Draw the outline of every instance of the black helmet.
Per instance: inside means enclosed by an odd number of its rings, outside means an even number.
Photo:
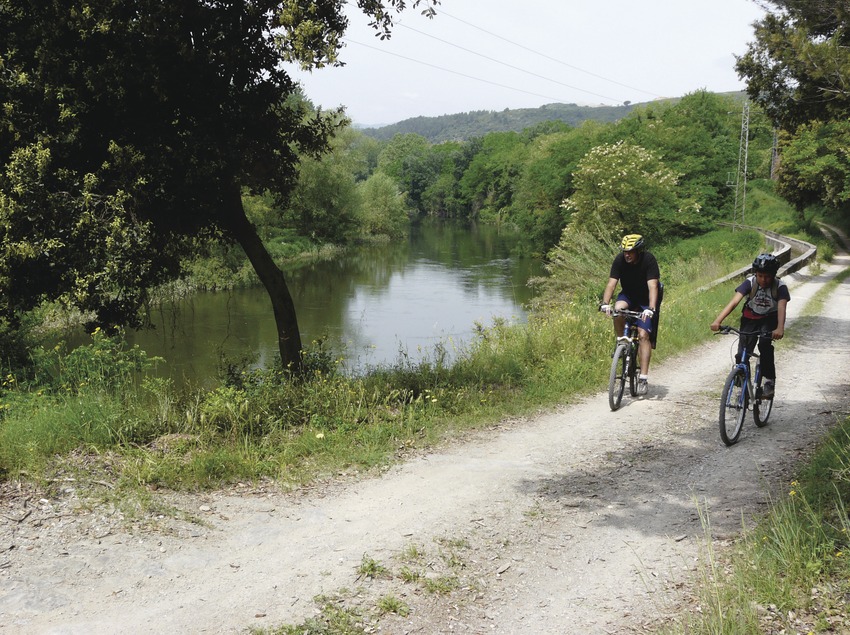
[[[621,243],[621,247],[622,251],[643,250],[645,243],[643,236],[639,234],[630,234],[623,237]]]
[[[762,272],[775,276],[780,268],[780,261],[772,254],[763,253],[757,256],[753,262],[752,269],[756,272]]]

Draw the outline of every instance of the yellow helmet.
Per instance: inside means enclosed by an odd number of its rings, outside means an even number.
[[[621,247],[623,251],[641,250],[645,246],[645,242],[643,236],[639,234],[630,234],[623,237],[621,243]]]

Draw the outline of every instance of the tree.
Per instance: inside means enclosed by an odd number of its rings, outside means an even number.
[[[318,242],[345,244],[353,235],[356,230],[357,196],[354,172],[358,167],[358,158],[352,154],[351,147],[359,134],[350,128],[344,128],[338,132],[330,144],[329,152],[320,158],[309,156],[302,157],[299,162],[297,182],[290,195],[283,219],[286,226],[296,229],[300,235],[306,236]]]
[[[595,145],[604,126],[589,120],[577,128],[537,137],[529,147],[529,155],[522,168],[522,175],[518,181],[510,213],[511,220],[519,227],[523,235],[531,241],[535,248],[546,252],[558,242],[566,222],[560,203],[573,192],[573,175],[581,158]]]
[[[480,143],[473,146],[476,152],[460,180],[460,189],[462,198],[470,207],[470,218],[480,217],[501,219],[502,215],[507,213],[512,203],[517,180],[527,155],[527,141],[517,132],[493,132],[484,136]]]
[[[362,232],[370,236],[385,236],[392,239],[405,238],[409,222],[404,196],[399,190],[394,180],[385,173],[377,171],[365,181],[358,184],[358,190],[361,196],[360,217],[360,224]]]
[[[821,203],[827,207],[845,213],[850,212],[850,158],[847,151],[850,146],[850,121],[819,122],[815,121],[799,127],[795,135],[783,142],[782,161],[780,165],[777,188],[779,193],[800,210],[813,203]]]
[[[564,232],[579,235],[581,231],[601,232],[607,237],[619,236],[625,233],[639,233],[653,239],[681,231],[681,225],[687,224],[688,216],[698,210],[694,202],[681,199],[677,191],[677,175],[665,165],[658,156],[642,147],[625,142],[596,146],[580,161],[574,177],[574,193],[561,204],[572,215]]]
[[[754,24],[755,40],[749,46],[748,52],[737,60],[736,68],[740,76],[747,80],[747,91],[752,100],[760,104],[778,127],[792,132],[800,125],[812,120],[823,121],[846,118],[850,112],[850,14],[850,2],[846,0],[766,0],[778,10]]]
[[[321,153],[337,119],[309,113],[301,100],[292,98],[297,90],[283,63],[297,61],[307,68],[336,63],[347,23],[340,0],[62,0],[2,0],[0,10],[0,313],[10,320],[46,300],[60,300],[93,314],[91,326],[138,325],[140,308],[150,287],[179,275],[179,260],[195,236],[216,230],[242,247],[272,299],[282,361],[299,370],[301,343],[293,302],[284,278],[244,213],[241,190],[273,192],[283,205],[296,180],[299,153]],[[393,12],[405,9],[406,0],[357,0],[383,38],[389,36]],[[409,0],[412,7],[425,4],[430,15],[437,0]]]

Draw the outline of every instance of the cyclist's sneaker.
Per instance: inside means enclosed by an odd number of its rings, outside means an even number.
[[[775,385],[774,381],[770,380],[765,380],[763,386],[762,390],[761,397],[767,399],[771,399],[774,397],[775,389]]]
[[[636,391],[638,395],[646,395],[648,391],[648,381],[645,377],[638,380]]]

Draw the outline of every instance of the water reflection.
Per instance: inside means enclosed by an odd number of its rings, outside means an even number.
[[[495,316],[521,322],[525,319],[524,305],[532,298],[526,280],[540,272],[540,262],[509,257],[518,237],[485,225],[471,228],[446,225],[428,225],[417,228],[406,242],[363,249],[328,263],[315,263],[286,273],[295,304],[304,343],[326,336],[333,349],[342,351],[348,370],[357,371],[369,365],[394,363],[402,350],[414,360],[431,353],[439,341],[461,343],[469,339],[476,321],[489,325]],[[219,293],[201,293],[172,305],[163,307],[152,317],[157,330],[130,334],[128,338],[151,354],[166,358],[168,375],[200,382],[215,376],[222,358],[241,359],[249,352],[259,365],[270,365],[277,356],[277,338],[269,299],[262,288]]]

